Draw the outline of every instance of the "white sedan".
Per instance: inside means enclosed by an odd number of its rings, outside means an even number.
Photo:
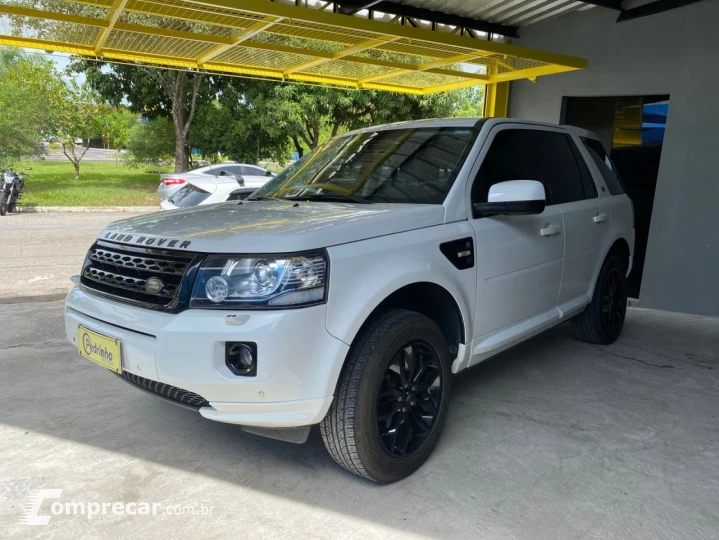
[[[243,200],[268,181],[271,177],[249,178],[244,176],[242,182],[232,176],[223,176],[219,177],[209,176],[199,176],[188,179],[182,187],[167,199],[160,203],[161,210],[170,210],[218,203],[236,200]]]
[[[159,187],[157,191],[158,200],[161,202],[169,198],[189,182],[196,179],[213,179],[223,177],[228,177],[237,179],[241,178],[247,181],[266,180],[276,175],[258,166],[231,162],[226,163],[211,165],[190,170],[179,173],[170,173],[161,175]]]

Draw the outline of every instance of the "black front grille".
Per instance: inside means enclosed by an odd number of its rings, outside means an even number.
[[[193,253],[165,250],[156,250],[127,246],[105,242],[97,242],[88,252],[81,275],[81,284],[87,288],[113,297],[119,300],[157,309],[165,309],[172,310],[178,307],[180,292],[197,255]],[[150,279],[155,287],[147,286]]]
[[[209,406],[209,402],[200,395],[166,384],[144,378],[128,372],[123,372],[122,377],[129,382],[146,390],[166,398],[198,409],[202,407]]]

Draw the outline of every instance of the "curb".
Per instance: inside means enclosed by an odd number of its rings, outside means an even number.
[[[86,212],[102,213],[109,212],[155,212],[160,211],[160,206],[154,206],[131,207],[115,206],[91,207],[76,207],[72,206],[64,207],[40,206],[29,206],[27,207],[19,206],[16,211],[18,213],[39,213],[62,212],[71,212],[75,213]]]

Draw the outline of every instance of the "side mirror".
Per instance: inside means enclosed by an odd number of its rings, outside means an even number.
[[[475,218],[488,217],[499,215],[517,215],[540,214],[544,211],[546,204],[546,198],[543,183],[533,180],[514,180],[497,183],[491,186],[488,195],[488,203],[473,203],[473,213]]]
[[[245,186],[245,181],[244,177],[240,174],[236,174],[235,177],[239,185],[243,187]]]

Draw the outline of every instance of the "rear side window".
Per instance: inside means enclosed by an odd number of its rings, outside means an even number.
[[[203,190],[192,184],[187,184],[170,197],[169,201],[176,206],[182,208],[195,206],[201,203],[209,197],[210,193]]]
[[[253,193],[253,190],[237,190],[228,195],[227,201],[235,201],[244,200]]]
[[[537,159],[527,130],[507,129],[498,132],[494,138],[481,166],[472,188],[471,198],[473,203],[482,202],[487,202],[489,189],[493,185],[500,182],[514,180],[531,180],[542,181],[542,177]],[[545,183],[547,204],[551,204],[550,199],[550,191]]]
[[[581,137],[581,139],[592,159],[595,163],[599,170],[611,195],[621,195],[625,192],[617,171],[599,140]]]
[[[543,178],[551,187],[553,199],[553,204],[560,204],[583,200],[588,197],[586,193],[579,166],[575,157],[572,140],[567,134],[551,131],[531,130],[531,137],[534,143],[540,163]]]
[[[266,172],[262,169],[257,167],[249,166],[243,166],[242,169],[242,173],[243,175],[252,176],[264,176]]]

